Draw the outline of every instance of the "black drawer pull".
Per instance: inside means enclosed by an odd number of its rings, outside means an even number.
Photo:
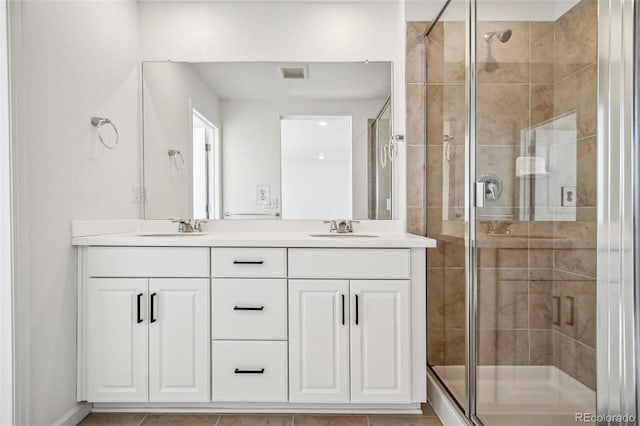
[[[234,308],[233,309],[237,311],[260,311],[264,310],[264,306],[256,307],[246,307],[234,306]]]
[[[138,324],[143,322],[143,320],[141,317],[141,299],[143,295],[144,294],[140,293],[137,296],[137,322]]]
[[[357,293],[355,296],[355,325],[359,325],[359,301]]]
[[[236,368],[234,372],[236,374],[264,374],[265,369],[263,368],[259,370],[241,370],[237,368]]]
[[[235,260],[234,259],[233,264],[242,265],[259,265],[264,264],[264,260],[246,261],[239,260]]]

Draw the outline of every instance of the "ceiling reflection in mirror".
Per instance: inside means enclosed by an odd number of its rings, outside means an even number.
[[[201,63],[145,62],[143,66],[143,95],[145,219],[186,218],[213,219],[390,219],[393,205],[392,182],[395,153],[392,140],[392,64],[388,62],[336,63]]]

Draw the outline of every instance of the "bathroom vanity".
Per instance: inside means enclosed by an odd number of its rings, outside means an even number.
[[[88,222],[74,224],[73,244],[78,246],[79,264],[78,301],[78,400],[94,403],[94,410],[269,412],[417,412],[426,398],[426,321],[425,248],[435,246],[434,240],[393,230],[393,221],[376,230],[374,221],[348,236],[326,234],[325,225],[314,222],[315,228],[286,229],[286,223],[278,222],[279,230],[260,231],[232,230],[227,222],[226,229],[208,229],[204,233],[188,235],[156,229],[158,221],[132,221],[127,232],[101,223],[111,231],[102,233]]]

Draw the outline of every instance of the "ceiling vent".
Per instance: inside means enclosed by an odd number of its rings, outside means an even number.
[[[307,67],[304,65],[285,65],[280,66],[280,70],[281,78],[286,79],[307,79],[308,72],[307,71]]]

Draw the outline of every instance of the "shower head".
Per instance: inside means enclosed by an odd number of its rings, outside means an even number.
[[[484,38],[487,43],[491,42],[494,38],[498,39],[501,43],[505,43],[509,41],[512,35],[512,30],[508,29],[504,31],[491,31],[484,34]]]

